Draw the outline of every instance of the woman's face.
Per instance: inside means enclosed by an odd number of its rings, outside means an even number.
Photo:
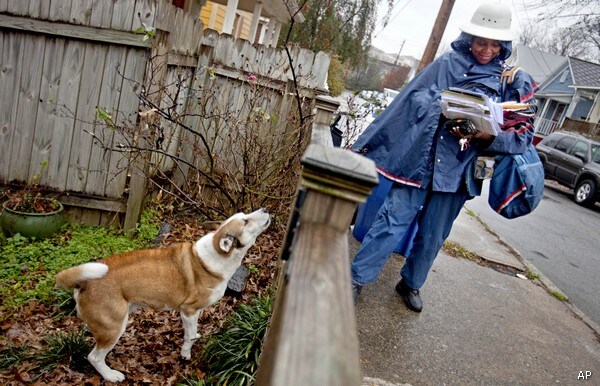
[[[499,41],[480,37],[474,37],[471,44],[471,50],[472,54],[476,61],[480,64],[486,64],[490,62],[499,54],[502,47]]]

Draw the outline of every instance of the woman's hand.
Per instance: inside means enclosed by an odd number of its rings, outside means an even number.
[[[465,138],[469,141],[472,139],[477,139],[483,141],[489,141],[493,140],[493,136],[475,129],[475,128],[468,120],[464,119],[455,119],[451,120],[448,120],[445,124],[448,131],[453,135],[459,138]],[[472,133],[464,133],[469,131]]]
[[[483,141],[492,141],[494,137],[494,136],[488,133],[483,133],[485,132],[478,131],[478,132],[471,136],[471,138],[477,139]]]

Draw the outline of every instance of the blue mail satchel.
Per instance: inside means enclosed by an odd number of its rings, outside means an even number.
[[[533,145],[529,145],[525,153],[518,155],[500,155],[495,157],[494,173],[491,179],[488,200],[490,207],[505,218],[512,219],[531,213],[537,206],[542,199],[544,187],[544,168]]]

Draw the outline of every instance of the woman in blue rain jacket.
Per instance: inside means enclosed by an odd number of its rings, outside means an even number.
[[[413,246],[401,272],[401,279],[395,287],[409,309],[419,312],[423,308],[419,290],[424,283],[433,262],[466,200],[481,193],[481,180],[474,179],[473,168],[476,157],[485,151],[494,154],[522,154],[532,141],[533,135],[530,122],[519,122],[505,129],[495,137],[481,132],[466,136],[451,128],[446,130],[439,102],[441,90],[457,87],[483,93],[498,102],[505,101],[525,102],[532,99],[535,85],[533,79],[523,71],[516,72],[514,79],[503,91],[500,80],[504,67],[503,61],[511,55],[510,9],[499,3],[482,4],[476,11],[471,21],[461,27],[462,33],[451,45],[452,49],[438,58],[415,77],[361,135],[351,148],[374,161],[380,174],[394,182],[373,224],[365,236],[352,265],[353,294],[355,303],[363,286],[374,281],[385,263],[418,213],[418,230],[413,241]],[[465,136],[469,143],[467,147],[459,141]]]

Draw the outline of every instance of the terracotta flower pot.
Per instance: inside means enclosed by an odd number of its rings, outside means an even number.
[[[13,210],[8,208],[6,202],[2,204],[3,209],[0,215],[0,224],[4,232],[8,236],[13,236],[18,233],[25,237],[41,239],[49,237],[57,233],[66,221],[64,215],[64,207],[59,203],[59,208],[51,212],[45,213],[30,213]],[[49,199],[39,199],[42,200],[51,200]]]

